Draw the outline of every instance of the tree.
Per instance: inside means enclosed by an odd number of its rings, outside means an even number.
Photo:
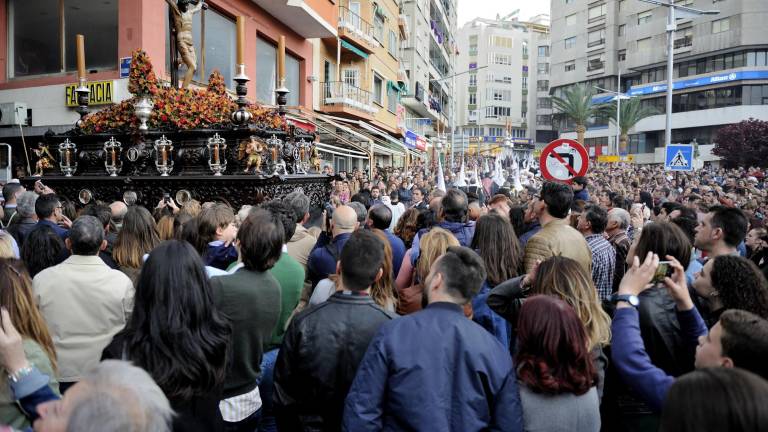
[[[630,130],[641,120],[652,115],[658,114],[658,110],[654,108],[642,105],[640,98],[631,98],[622,102],[620,106],[620,117],[619,121],[620,137],[619,150],[621,154],[625,153],[628,146],[628,135]],[[616,103],[606,112],[612,120],[616,121]]]
[[[735,124],[728,125],[718,130],[716,135],[714,148],[712,153],[722,158],[726,167],[747,167],[751,166],[764,167],[768,166],[768,122],[751,118]]]
[[[563,91],[562,97],[551,96],[552,103],[564,116],[574,121],[576,125],[577,141],[582,144],[584,143],[584,137],[588,120],[593,117],[600,115],[604,107],[593,103],[592,99],[595,93],[592,88],[582,84],[579,84],[568,88]]]

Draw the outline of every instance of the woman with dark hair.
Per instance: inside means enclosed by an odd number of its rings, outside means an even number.
[[[40,225],[31,231],[27,236],[21,250],[21,257],[29,271],[30,277],[34,278],[39,272],[62,262],[67,258],[68,252],[62,239],[50,226],[44,225]]]
[[[512,207],[509,212],[509,218],[515,234],[518,238],[523,235],[526,231],[525,217],[526,205],[518,205]]]
[[[510,223],[503,216],[491,213],[480,218],[477,222],[471,246],[482,257],[486,270],[487,276],[480,290],[471,301],[473,312],[473,320],[482,326],[493,335],[508,349],[510,345],[511,329],[509,323],[488,307],[487,300],[492,288],[501,283],[517,276],[522,262],[522,254],[517,237]]]
[[[523,429],[530,431],[595,432],[600,430],[599,400],[596,386],[598,378],[588,347],[589,341],[584,327],[572,307],[562,300],[552,296],[538,295],[526,300],[521,308],[518,324],[517,352],[515,358],[523,415]]]
[[[13,325],[21,336],[24,352],[30,364],[49,377],[48,385],[54,392],[58,394],[58,384],[55,378],[57,357],[51,335],[44,319],[37,306],[33,292],[31,279],[20,259],[0,259],[0,306],[7,310]],[[25,429],[31,425],[29,419],[10,391],[8,380],[9,375],[20,371],[5,370],[0,373],[0,424],[11,426],[17,429]]]
[[[418,230],[418,226],[417,224],[420,211],[415,208],[410,208],[400,217],[393,232],[398,237],[404,242],[406,249],[409,249]]]
[[[743,432],[762,432],[768,430],[768,412],[765,408],[765,404],[768,399],[768,381],[753,373],[737,368],[716,367],[696,370],[677,379],[668,393],[661,419],[660,432],[738,431]]]
[[[122,227],[118,235],[113,248],[112,255],[120,270],[128,276],[135,284],[145,255],[155,248],[160,241],[155,221],[149,211],[145,207],[135,206],[129,208],[124,218]]]
[[[692,287],[701,299],[708,312],[705,316],[705,321],[710,328],[716,323],[723,311],[730,309],[738,309],[747,311],[768,319],[768,283],[759,268],[751,261],[743,257],[728,255],[724,255],[708,260],[694,281]]]
[[[103,352],[102,359],[125,359],[146,370],[165,393],[177,415],[173,424],[175,431],[223,431],[223,422],[219,407],[227,366],[227,351],[231,333],[230,326],[214,305],[212,290],[201,259],[189,243],[172,240],[161,244],[151,252],[141,271],[137,282],[133,313],[125,328],[118,333]]]

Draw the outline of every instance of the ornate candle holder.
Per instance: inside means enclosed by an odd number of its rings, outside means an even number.
[[[77,157],[76,153],[77,149],[76,144],[72,142],[67,138],[64,142],[59,144],[58,148],[60,159],[60,168],[62,172],[66,177],[70,177],[77,170]]]
[[[272,137],[266,140],[268,147],[272,160],[273,174],[272,172],[271,176],[279,176],[281,170],[283,174],[287,174],[287,171],[285,162],[281,156],[281,150],[283,141],[277,138],[276,135],[272,135]]]
[[[145,95],[140,95],[138,99],[134,104],[134,113],[140,123],[139,130],[141,133],[145,133],[148,129],[147,121],[148,121],[151,115],[153,107],[153,103],[149,97]]]
[[[80,116],[75,125],[76,127],[81,128],[84,123],[84,118],[89,112],[89,103],[90,91],[86,83],[85,78],[80,78],[78,86],[75,90],[78,106],[76,109],[76,111]]]
[[[105,142],[103,147],[105,154],[105,168],[109,176],[117,176],[117,173],[121,170],[122,166],[121,152],[122,146],[120,142],[111,137],[109,141]]]
[[[208,157],[208,166],[213,172],[215,176],[221,176],[226,169],[227,164],[226,155],[226,140],[217,133],[212,138],[207,139]]]
[[[294,151],[294,173],[299,174],[306,174],[305,159],[309,143],[302,138],[296,144]]]
[[[276,101],[278,105],[278,112],[280,116],[284,118],[286,113],[287,96],[290,92],[285,86],[285,79],[283,78],[280,82],[280,87],[275,90],[276,97]]]
[[[174,164],[172,152],[173,150],[173,144],[171,140],[168,140],[164,135],[159,139],[154,141],[155,159],[155,164],[157,169],[161,176],[168,176],[173,170]]]
[[[247,93],[247,84],[249,79],[245,73],[245,64],[238,64],[237,66],[238,74],[232,79],[237,83],[235,91],[238,97],[236,100],[238,106],[238,110],[234,111],[231,115],[232,122],[238,125],[245,125],[251,120],[252,116],[250,112],[246,109],[248,102],[245,97]]]

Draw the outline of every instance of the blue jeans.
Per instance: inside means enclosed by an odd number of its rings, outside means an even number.
[[[261,414],[258,430],[260,432],[276,432],[277,430],[273,407],[272,396],[274,389],[274,370],[279,349],[275,349],[264,353],[261,364],[261,378],[258,386],[262,401]]]

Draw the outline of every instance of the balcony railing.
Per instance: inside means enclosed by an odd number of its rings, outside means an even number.
[[[372,106],[372,96],[370,92],[361,89],[346,82],[337,81],[333,82],[321,82],[322,94],[321,105],[342,105],[351,107],[372,114],[378,110]]]
[[[674,40],[674,49],[678,49],[686,47],[692,46],[692,42],[693,38],[691,35],[689,35],[679,39]]]
[[[374,39],[373,32],[373,26],[357,14],[344,6],[339,6],[339,28],[345,30],[354,36],[365,41],[369,45],[373,47],[378,47],[378,42]]]

